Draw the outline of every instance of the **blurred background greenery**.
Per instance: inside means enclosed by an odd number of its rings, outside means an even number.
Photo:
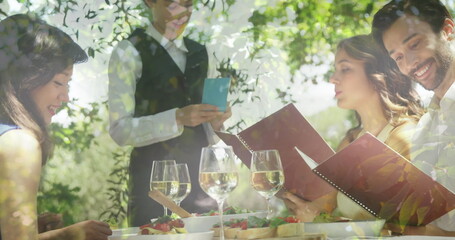
[[[229,98],[232,105],[233,117],[226,122],[227,131],[236,133],[291,102],[302,112],[330,145],[335,148],[347,129],[352,126],[354,119],[351,112],[339,109],[333,99],[333,87],[327,82],[332,70],[333,52],[338,40],[358,34],[369,34],[372,15],[387,1],[361,0],[195,0],[195,10],[186,33],[214,50],[218,69],[224,74],[234,78]],[[130,148],[119,148],[110,138],[108,132],[107,89],[107,63],[113,46],[128,35],[135,26],[147,24],[149,16],[141,0],[0,0],[0,18],[17,13],[34,12],[50,23],[63,29],[80,43],[91,57],[88,63],[76,66],[70,93],[73,99],[58,115],[51,127],[56,143],[55,153],[45,168],[39,196],[39,211],[62,212],[66,224],[86,219],[114,219],[122,225],[125,219],[127,170]],[[249,187],[247,167],[239,165],[244,181],[234,192],[229,200],[229,204],[252,209],[265,209],[264,200]],[[453,1],[445,0],[449,7],[454,10]],[[238,201],[247,197],[253,201]]]

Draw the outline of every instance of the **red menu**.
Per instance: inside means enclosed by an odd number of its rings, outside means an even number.
[[[308,166],[295,150],[294,147],[298,147],[318,163],[320,163],[332,156],[334,152],[305,118],[301,114],[293,104],[289,104],[278,111],[263,119],[246,129],[235,135],[219,132],[216,133],[226,144],[232,146],[235,153],[242,161],[246,166],[250,167],[251,156],[251,152],[261,150],[274,149],[278,150],[281,158],[285,179],[284,188],[293,193],[306,200],[312,201],[330,192],[335,190],[332,186],[319,178]]]
[[[389,222],[404,225],[425,225],[440,217],[455,208],[455,194],[417,168],[410,162],[372,135],[367,133],[342,150],[321,163],[315,159],[318,164],[313,170],[318,175],[377,217],[385,219]],[[301,157],[307,161],[309,166],[314,165],[311,161],[312,157],[300,148],[298,149],[303,153]]]

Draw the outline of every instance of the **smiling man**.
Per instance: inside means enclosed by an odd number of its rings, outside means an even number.
[[[455,193],[455,83],[455,68],[454,63],[455,52],[452,41],[454,36],[454,22],[447,8],[438,0],[392,0],[375,14],[373,22],[373,33],[376,39],[385,49],[398,66],[401,72],[408,76],[428,90],[434,91],[434,95],[427,112],[420,120],[413,140],[412,160],[415,165],[449,189]],[[444,235],[455,235],[455,211],[452,211],[425,227],[407,227],[403,232],[411,234]]]
[[[109,93],[110,135],[120,145],[129,145],[134,147],[129,165],[130,191],[128,206],[128,216],[131,226],[139,226],[149,223],[150,219],[163,215],[163,207],[148,197],[152,162],[156,160],[174,160],[178,163],[187,163],[193,184],[190,195],[182,201],[182,207],[191,212],[204,212],[216,207],[216,203],[202,191],[197,180],[201,149],[213,142],[213,130],[219,130],[225,120],[231,116],[230,110],[224,113],[217,111],[216,106],[201,104],[204,79],[216,77],[215,67],[208,67],[212,62],[205,46],[182,35],[193,12],[193,0],[144,0],[144,5],[151,14],[151,24],[144,28],[137,28],[127,39],[120,42],[113,52],[109,64]]]

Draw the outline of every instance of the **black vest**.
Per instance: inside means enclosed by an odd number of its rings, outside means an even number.
[[[164,48],[154,39],[145,33],[143,29],[136,29],[129,38],[140,54],[142,62],[142,75],[136,86],[135,99],[136,103],[134,117],[140,117],[159,113],[174,108],[201,103],[204,80],[207,76],[208,64],[208,55],[205,46],[184,37],[185,45],[188,49],[185,73],[181,71]],[[172,139],[147,146],[135,148],[132,153],[130,165],[130,204],[129,209],[134,225],[145,224],[150,218],[162,215],[162,207],[158,205],[154,206],[148,213],[153,215],[140,217],[136,221],[134,215],[141,215],[144,210],[154,205],[152,200],[148,199],[147,193],[149,189],[149,184],[152,161],[174,159],[178,163],[187,163],[192,181],[192,190],[189,196],[182,202],[182,206],[189,211],[200,212],[201,208],[194,203],[208,197],[200,188],[198,182],[198,172],[201,149],[209,144],[202,125],[195,127],[185,127],[181,136]]]
[[[153,38],[145,34],[143,29],[138,29],[132,33],[129,39],[134,45],[139,52],[143,63],[141,79],[137,82],[135,97],[136,102],[135,117],[144,116],[161,112],[177,107],[181,107],[192,104],[197,104],[201,103],[202,95],[203,81],[207,77],[208,59],[206,48],[202,45],[184,37],[185,44],[188,50],[186,68],[184,73],[179,69],[165,49]]]

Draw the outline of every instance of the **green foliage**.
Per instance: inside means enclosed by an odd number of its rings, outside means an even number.
[[[344,38],[359,34],[365,34],[369,33],[370,25],[373,9],[383,5],[384,1],[362,0],[355,1],[339,0],[328,1],[312,0],[305,1],[295,0],[288,0],[284,1],[280,1],[274,6],[269,6],[264,9],[255,10],[249,20],[254,25],[248,30],[256,42],[255,51],[257,52],[279,43],[288,54],[288,62],[292,73],[298,70],[301,66],[306,64],[317,65],[325,64],[327,61],[326,55],[331,52],[338,41]]]
[[[343,110],[337,107],[331,107],[314,115],[309,117],[309,121],[315,128],[318,132],[332,148],[332,149],[336,150],[339,144],[345,135],[346,131],[353,126],[357,124],[354,115],[352,111]]]
[[[91,131],[93,124],[100,123],[102,120],[99,114],[99,110],[102,105],[107,106],[106,102],[100,103],[90,103],[88,108],[76,105],[77,100],[73,99],[72,101],[64,106],[61,110],[66,112],[71,122],[63,124],[61,123],[52,123],[50,127],[54,143],[58,146],[71,152],[78,153],[88,149],[94,145],[98,145],[99,143],[95,141],[95,136],[93,131]]]
[[[128,190],[127,186],[128,180],[128,174],[129,152],[131,151],[125,150],[121,150],[113,153],[113,157],[115,162],[114,167],[109,175],[109,179],[107,180],[110,186],[107,189],[105,194],[108,196],[109,206],[100,214],[99,218],[104,221],[109,222],[113,222],[118,223],[122,226],[126,219],[126,211],[128,196]]]
[[[246,101],[248,97],[249,93],[253,93],[258,82],[256,81],[252,84],[248,84],[249,77],[243,70],[235,69],[232,65],[231,59],[227,58],[222,60],[218,66],[216,71],[220,72],[220,77],[231,77],[231,85],[229,90],[229,94],[233,95],[238,96],[234,101],[230,103],[231,106],[240,105]],[[226,129],[227,132],[233,132],[241,130],[245,125],[245,120],[240,120],[233,125]],[[256,96],[249,99],[250,101],[260,100],[260,98]]]
[[[80,204],[81,199],[79,195],[80,189],[79,187],[71,187],[65,184],[61,183],[48,183],[45,187],[41,187],[40,191],[39,191],[37,200],[38,202],[38,213],[52,212],[53,213],[61,213],[63,217],[64,224],[67,225],[75,223],[76,221],[74,216],[78,215],[82,208]]]

